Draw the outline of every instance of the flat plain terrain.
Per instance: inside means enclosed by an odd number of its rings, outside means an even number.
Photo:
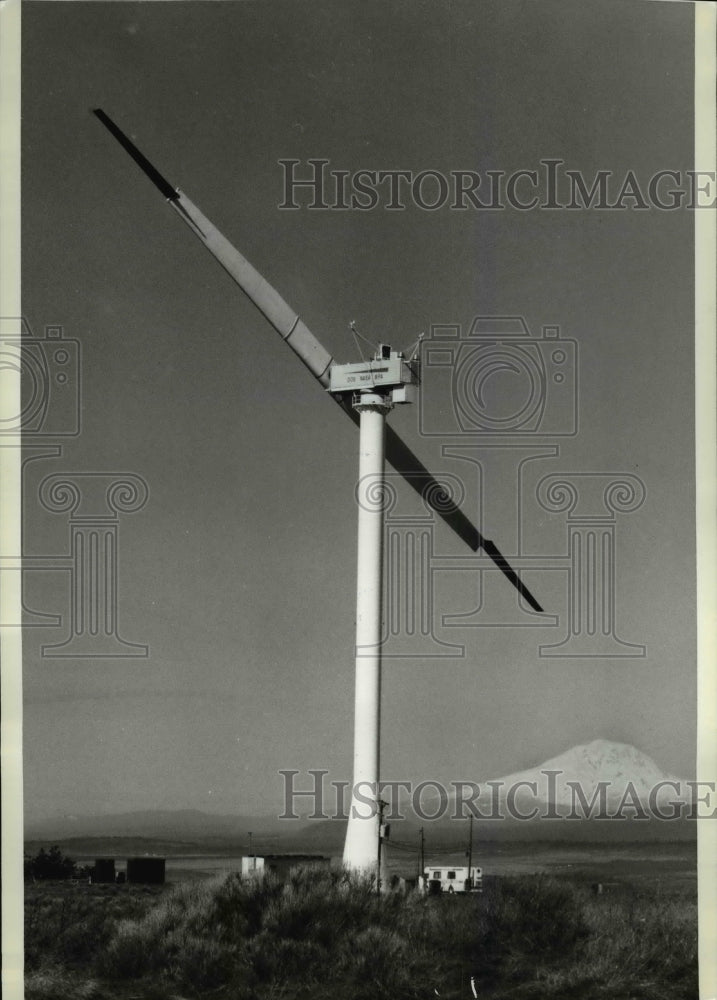
[[[437,995],[444,1000],[478,997],[505,1000],[697,1000],[697,931],[695,857],[690,845],[571,848],[534,845],[485,845],[473,855],[486,874],[483,895],[429,898],[415,893],[377,895],[373,885],[345,878],[338,870],[296,869],[284,885],[272,879],[242,880],[236,871],[239,855],[179,855],[169,858],[165,886],[90,885],[85,882],[29,882],[26,893],[26,996],[31,1000],[325,1000],[339,995],[343,1000],[416,1000]],[[416,859],[408,857],[390,866],[409,875]],[[441,854],[442,864],[465,862],[459,854]]]
[[[611,882],[668,893],[693,891],[696,899],[697,871],[696,846],[683,842],[616,845],[584,844],[576,845],[534,842],[496,844],[485,842],[473,846],[473,863],[482,867],[485,877],[516,876],[542,873],[588,883]],[[241,855],[237,853],[179,853],[166,855],[167,880],[175,885],[187,880],[241,871]],[[419,870],[419,851],[395,847],[389,841],[386,846],[386,864],[389,873],[413,878]],[[463,865],[467,864],[466,851],[432,850],[428,846],[425,851],[425,864]],[[92,856],[85,854],[80,856],[83,863],[92,862]],[[256,852],[261,857],[261,846]]]

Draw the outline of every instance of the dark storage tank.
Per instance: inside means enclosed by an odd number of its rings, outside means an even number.
[[[152,857],[127,858],[127,882],[132,883],[157,884],[163,884],[165,881],[165,859]]]
[[[91,876],[93,883],[115,883],[115,859],[99,858],[95,860]]]

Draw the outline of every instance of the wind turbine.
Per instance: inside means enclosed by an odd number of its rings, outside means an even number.
[[[354,745],[352,798],[343,857],[346,868],[378,874],[379,821],[379,779],[382,562],[384,526],[382,504],[385,460],[389,462],[475,553],[482,548],[534,610],[543,610],[492,541],[485,539],[411,450],[386,423],[386,416],[394,404],[410,402],[418,393],[419,365],[383,344],[370,362],[339,366],[283,298],[180,190],[172,186],[101,108],[94,113],[167,200],[170,206],[219,262],[319,382],[360,429],[359,483],[370,485],[375,503],[359,503],[358,518]],[[366,799],[370,797],[374,807],[367,810]]]

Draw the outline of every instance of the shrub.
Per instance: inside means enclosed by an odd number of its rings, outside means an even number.
[[[412,984],[412,962],[405,939],[396,931],[392,931],[374,924],[363,930],[352,939],[344,942],[342,955],[338,966],[343,970],[352,986],[352,995],[357,998],[384,998],[394,1000],[398,997],[412,996],[414,991]]]
[[[24,875],[26,879],[69,879],[75,874],[76,868],[72,859],[62,854],[58,845],[54,845],[47,852],[41,847],[36,857],[24,857]]]
[[[114,887],[98,887],[78,886],[71,883],[51,884],[31,888],[28,892],[25,910],[25,969],[35,970],[55,962],[69,968],[89,965],[107,944],[115,931],[118,921],[131,916],[138,917],[145,913],[149,905],[147,899],[128,892],[117,896],[97,890]]]
[[[498,884],[495,893],[488,897],[488,905],[482,914],[484,930],[483,948],[496,958],[504,958],[511,954],[538,955],[543,958],[570,951],[588,935],[588,928],[583,914],[584,896],[575,886],[558,879],[541,875],[532,877],[504,879]]]
[[[377,896],[370,881],[322,870],[297,868],[283,886],[270,876],[245,881],[236,875],[183,885],[151,899],[108,893],[76,898],[65,886],[63,898],[37,898],[27,910],[39,959],[30,997],[49,1000],[52,995],[50,961],[63,964],[63,974],[83,964],[89,981],[81,988],[75,979],[54,993],[65,1000],[100,1000],[95,980],[102,976],[107,997],[129,994],[150,997],[218,995],[236,1000],[327,1000],[336,995],[348,1000],[409,1000],[437,994],[446,997],[470,996],[469,981],[473,979],[480,995],[517,1000],[685,1000],[696,996],[696,908],[693,901],[594,897],[567,881],[543,877],[501,879],[478,897]]]
[[[140,919],[121,922],[98,964],[99,972],[112,979],[120,980],[154,976],[197,989],[212,989],[239,979],[246,980],[247,963],[243,954],[247,941],[260,929],[265,909],[281,887],[270,878],[243,882],[238,876],[220,877],[211,880],[185,884],[168,893],[153,909]]]
[[[26,1000],[68,1000],[101,1000],[105,996],[99,984],[93,980],[79,982],[60,970],[50,969],[32,973],[25,978],[25,994]]]

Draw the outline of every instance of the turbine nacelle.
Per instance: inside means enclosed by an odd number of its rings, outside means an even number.
[[[417,396],[417,389],[420,382],[420,368],[418,359],[409,361],[405,359],[403,352],[395,351],[388,344],[380,344],[373,359],[356,363],[342,364],[333,364],[330,370],[330,380],[328,390],[332,395],[343,398],[350,393],[352,401],[355,395],[367,392],[380,393],[391,405],[416,402]]]

